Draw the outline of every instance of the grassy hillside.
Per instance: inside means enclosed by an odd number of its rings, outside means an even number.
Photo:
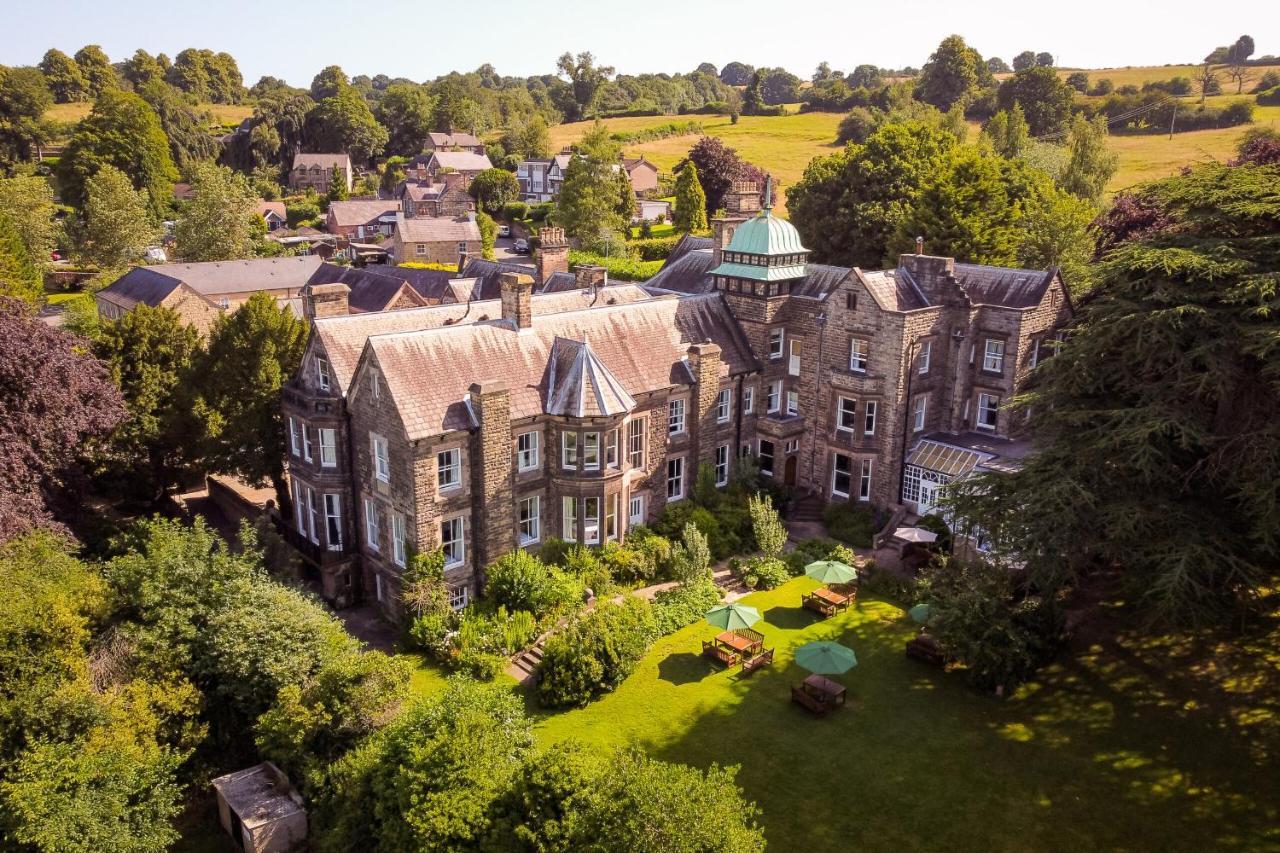
[[[253,109],[252,105],[209,104],[199,104],[199,110],[207,110],[212,113],[216,122],[220,124],[237,124],[252,115]],[[91,102],[80,102],[78,103],[55,104],[45,114],[46,118],[61,122],[79,121],[88,115],[92,107]]]

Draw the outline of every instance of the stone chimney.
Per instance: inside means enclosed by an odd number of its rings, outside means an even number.
[[[714,464],[716,420],[715,406],[720,387],[721,348],[714,343],[706,342],[692,345],[687,349],[687,362],[695,383],[690,399],[696,456],[699,463]],[[690,473],[696,477],[696,470]]]
[[[968,297],[958,283],[955,276],[955,258],[915,254],[900,254],[898,267],[907,271],[931,304],[956,306],[968,303]]]
[[[533,278],[525,274],[513,273],[502,273],[501,278],[501,307],[503,319],[512,322],[517,329],[526,329],[532,326],[532,306],[531,302],[534,283]]]
[[[342,283],[307,285],[303,290],[302,297],[304,316],[309,319],[319,319],[340,316],[346,316],[349,312],[349,298],[350,288]]]
[[[457,277],[460,278],[464,275],[469,257],[468,253],[465,249],[461,249],[459,253],[457,269]]]
[[[592,290],[607,285],[607,271],[605,267],[593,265],[579,265],[575,271],[576,283],[579,288],[585,290]]]
[[[730,188],[725,194],[723,202],[726,212],[746,217],[757,213],[762,209],[761,190],[759,184],[753,181],[733,181]]]
[[[539,233],[539,245],[535,257],[535,280],[539,288],[544,286],[551,276],[558,272],[568,272],[568,261],[569,245],[563,229],[558,227],[543,227]]]
[[[515,548],[512,478],[513,455],[512,450],[510,396],[506,383],[500,380],[485,380],[469,386],[469,402],[478,426],[474,440],[473,463],[470,467],[473,505],[472,521],[473,541],[477,567],[487,566]],[[478,584],[484,588],[483,568],[477,568]],[[529,276],[520,276],[530,282]]]

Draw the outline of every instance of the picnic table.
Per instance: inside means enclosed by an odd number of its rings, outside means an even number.
[[[725,631],[719,634],[711,641],[703,641],[703,654],[719,661],[728,666],[734,666],[741,660],[753,657],[763,648],[764,637],[760,633],[746,629],[739,629],[734,631]]]
[[[817,612],[825,617],[829,617],[848,608],[855,598],[851,595],[843,594],[825,587],[814,590],[812,593],[802,595],[802,606]]]
[[[803,686],[806,692],[819,694],[832,704],[844,704],[846,696],[846,687],[819,674],[811,674],[804,679]]]

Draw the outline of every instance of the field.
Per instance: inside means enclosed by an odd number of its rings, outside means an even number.
[[[247,104],[217,104],[210,103],[198,105],[197,109],[211,112],[216,123],[223,125],[237,124],[252,115],[254,106]],[[91,102],[80,102],[76,103],[55,104],[45,114],[45,118],[60,122],[72,122],[81,120],[88,115],[92,107]]]

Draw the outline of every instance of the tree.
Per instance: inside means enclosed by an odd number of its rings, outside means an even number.
[[[1280,165],[1280,132],[1267,128],[1252,128],[1245,133],[1237,144],[1236,149],[1237,157],[1230,162],[1232,166],[1251,165]]]
[[[1068,86],[1083,94],[1089,90],[1090,83],[1088,74],[1083,72],[1074,72],[1067,77],[1065,81]]]
[[[1012,65],[1014,71],[1021,71],[1036,66],[1036,54],[1032,51],[1023,51],[1014,57]]]
[[[987,67],[993,74],[998,73],[1008,73],[1012,70],[1009,65],[1002,58],[993,56],[987,59]]]
[[[884,84],[884,74],[877,66],[868,64],[860,64],[845,78],[851,88],[880,89]]]
[[[146,194],[134,188],[122,172],[110,165],[104,165],[86,182],[85,191],[87,195],[77,219],[73,221],[71,235],[75,244],[75,252],[80,258],[105,270],[114,271],[136,260],[157,237],[158,233],[148,210]]]
[[[415,156],[424,150],[431,127],[436,101],[423,87],[414,85],[394,85],[387,88],[377,105],[376,118],[388,131],[387,152],[394,155]]]
[[[759,114],[762,110],[764,105],[763,92],[763,73],[757,70],[752,73],[743,98],[742,107],[743,113],[749,115]]]
[[[37,146],[46,140],[47,130],[41,118],[53,101],[43,75],[36,68],[7,68],[0,65],[0,163],[10,165],[19,160],[33,160]]]
[[[74,58],[87,84],[88,93],[93,99],[97,99],[105,92],[119,87],[119,79],[109,59],[99,45],[86,45],[74,54]]]
[[[757,493],[748,497],[748,509],[752,522],[753,531],[758,551],[769,558],[778,556],[785,545],[788,534],[768,496]]]
[[[1261,590],[1275,586],[1280,559],[1280,473],[1273,450],[1280,439],[1280,395],[1273,343],[1280,332],[1276,312],[1258,309],[1274,299],[1275,235],[1280,232],[1280,206],[1275,195],[1280,166],[1207,166],[1139,187],[1127,209],[1142,212],[1143,227],[1118,229],[1101,261],[1099,283],[1080,307],[1075,325],[1054,356],[1036,367],[1034,386],[1025,399],[1037,450],[1022,469],[1006,478],[977,477],[956,496],[955,513],[988,531],[997,553],[1025,559],[1027,578],[1047,592],[1079,581],[1098,566],[1117,569],[1120,588],[1145,624],[1235,619],[1262,603]]]
[[[672,222],[677,229],[687,233],[705,231],[708,226],[706,211],[706,195],[702,188],[697,167],[694,162],[690,161],[679,171],[675,187],[675,199]]]
[[[305,134],[308,144],[315,150],[348,152],[355,162],[366,162],[384,150],[388,140],[388,131],[377,122],[362,95],[353,88],[345,87],[336,95],[324,99],[306,115]]]
[[[1029,130],[1020,105],[1015,103],[1009,111],[999,111],[991,118],[983,129],[983,137],[991,143],[994,151],[1004,157],[1012,159],[1021,156],[1030,143]]]
[[[516,116],[509,121],[508,126],[501,139],[501,144],[506,153],[521,159],[534,159],[550,157],[551,146],[546,119],[539,112],[527,117]]]
[[[1098,203],[1107,184],[1118,168],[1118,155],[1107,147],[1108,126],[1106,116],[1100,115],[1091,121],[1078,114],[1073,120],[1067,141],[1070,157],[1065,170],[1058,182],[1061,188],[1078,197],[1094,204]]]
[[[1200,94],[1200,104],[1203,106],[1207,97],[1219,93],[1221,89],[1218,73],[1212,61],[1206,61],[1198,70],[1195,82]]]
[[[44,297],[43,277],[40,268],[32,258],[11,214],[0,210],[0,296],[20,300],[30,307],[37,308],[42,304]]]
[[[82,343],[74,335],[52,328],[30,315],[28,308],[16,300],[0,297],[0,543],[27,529],[47,522],[64,486],[75,479],[75,460],[83,451],[111,432],[124,416],[123,405],[102,364],[83,352]]]
[[[714,215],[724,206],[724,198],[735,181],[753,181],[763,190],[768,176],[760,168],[741,159],[734,148],[727,147],[719,137],[704,136],[690,149],[687,157],[675,166],[677,171],[681,171],[687,162],[696,166],[698,179],[706,196],[707,218]]]
[[[0,179],[0,215],[8,217],[10,227],[15,229],[23,244],[31,262],[41,268],[48,262],[61,234],[61,229],[56,217],[57,211],[52,190],[46,178],[32,176]]]
[[[838,127],[836,142],[842,145],[852,142],[861,144],[875,129],[877,123],[874,115],[868,109],[861,107],[855,107],[843,118]]]
[[[135,188],[147,192],[149,208],[158,216],[166,209],[172,198],[172,186],[178,177],[166,137],[154,110],[138,95],[109,89],[99,97],[88,117],[80,122],[57,165],[56,170],[63,200],[78,208],[85,204],[87,195],[86,182],[105,165],[113,166],[127,176]]]
[[[39,66],[57,103],[65,103],[89,100],[88,83],[79,67],[73,59],[57,49],[50,49],[45,53]]]
[[[493,261],[497,230],[497,225],[494,219],[482,211],[476,214],[476,223],[481,236],[482,258]]]
[[[163,82],[166,70],[157,59],[143,49],[139,48],[130,59],[123,61],[121,69],[121,75],[136,90],[155,82]]]
[[[799,100],[799,87],[801,80],[795,75],[781,68],[758,70],[761,80],[760,94],[764,104],[773,105],[791,103]]]
[[[621,231],[628,223],[618,212],[618,186],[615,170],[619,169],[621,150],[617,142],[612,139],[606,127],[597,121],[593,128],[585,134],[579,142],[577,155],[571,158],[558,200],[558,211],[567,233],[579,239],[585,246],[594,247],[601,244],[606,235]]]
[[[958,102],[963,109],[967,105],[981,81],[990,77],[990,72],[979,54],[967,45],[962,37],[954,34],[944,39],[923,66],[915,87],[915,97],[945,112]]]
[[[211,163],[195,166],[190,177],[194,197],[185,204],[177,221],[175,234],[177,254],[186,261],[212,261],[244,258],[252,255],[257,215],[256,208],[257,198],[243,175]]]
[[[313,100],[317,102],[336,96],[349,87],[350,83],[349,79],[343,70],[338,65],[330,65],[320,71],[313,79],[310,86],[310,94]]]
[[[1092,224],[1098,213],[1095,204],[1062,191],[1045,194],[1037,203],[1028,206],[1021,218],[1022,232],[1017,252],[1019,266],[1034,269],[1058,268],[1064,282],[1073,296],[1079,296],[1091,289],[1094,279],[1093,253],[1095,240]]]
[[[1255,47],[1252,37],[1244,34],[1228,49],[1226,59],[1228,77],[1237,82],[1237,94],[1242,94],[1244,85],[1249,79],[1250,66],[1248,64],[1249,57],[1253,54]]]
[[[725,65],[720,72],[720,80],[729,86],[745,86],[750,80],[755,70],[753,66],[741,62],[733,61]]]
[[[884,260],[890,239],[908,215],[930,177],[945,164],[947,154],[958,144],[954,135],[921,121],[884,124],[861,145],[850,145],[844,151],[811,161],[801,179],[787,191],[787,208],[815,262],[875,268]]]
[[[1000,84],[997,94],[998,109],[1011,110],[1016,103],[1023,110],[1031,135],[1036,137],[1059,133],[1064,130],[1074,105],[1073,90],[1064,83],[1053,69],[1044,67],[1035,67],[1019,71]]]
[[[506,204],[520,199],[520,185],[514,174],[503,169],[491,168],[477,173],[468,188],[468,192],[476,201],[479,209],[492,216],[500,215]]]
[[[601,87],[616,72],[612,66],[596,66],[593,54],[589,52],[578,53],[576,57],[566,51],[557,61],[557,72],[567,78],[572,88],[574,103],[576,107],[575,114],[566,116],[566,119],[572,121],[584,118],[592,114],[592,106]]]
[[[171,157],[180,171],[185,174],[195,163],[212,161],[220,151],[218,140],[208,131],[211,120],[208,114],[199,112],[173,87],[161,80],[154,80],[138,88],[138,93],[156,113],[163,131],[169,143]]]
[[[719,70],[715,64],[708,62],[703,62],[696,67],[695,72],[696,73],[706,74],[715,77],[719,77]]]
[[[240,476],[253,483],[269,482],[275,487],[280,508],[291,506],[283,476],[284,429],[279,406],[281,388],[298,370],[307,335],[307,325],[286,307],[278,307],[271,295],[258,291],[230,315],[221,316],[211,332],[202,376],[201,405],[205,421],[206,458],[213,470]]]
[[[1052,68],[1054,65],[1054,57],[1049,52],[1041,52],[1036,54],[1036,66],[1041,67],[1047,67]]]

